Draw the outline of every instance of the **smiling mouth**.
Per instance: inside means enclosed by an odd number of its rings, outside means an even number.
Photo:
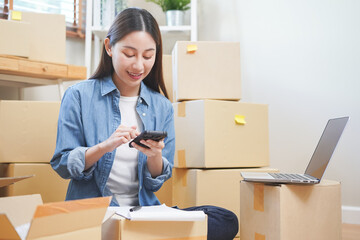
[[[131,77],[135,79],[139,79],[142,75],[144,73],[134,73],[128,72],[128,73],[130,76]]]

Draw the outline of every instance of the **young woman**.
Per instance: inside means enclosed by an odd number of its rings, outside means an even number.
[[[51,162],[53,169],[63,178],[71,179],[66,196],[67,200],[105,196],[113,196],[111,205],[132,206],[143,206],[160,204],[154,193],[159,189],[165,181],[171,177],[175,147],[175,135],[172,103],[167,99],[167,94],[162,75],[162,43],[160,31],[157,22],[150,13],[145,10],[136,8],[130,8],[121,12],[114,21],[105,39],[100,63],[95,73],[89,80],[83,81],[68,88],[62,100],[58,123],[58,132],[55,152]],[[231,212],[224,209],[212,206],[194,207],[187,210],[203,210],[208,216],[208,239],[233,239],[238,230],[238,224],[236,216]],[[133,148],[129,148],[129,142],[144,130],[166,131],[168,135],[165,139],[158,142],[150,140],[140,142],[149,148],[132,143]]]

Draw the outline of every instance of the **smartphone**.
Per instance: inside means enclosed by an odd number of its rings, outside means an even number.
[[[163,131],[143,131],[140,135],[135,138],[129,143],[129,147],[133,148],[132,143],[133,142],[134,142],[140,146],[147,148],[149,148],[149,147],[145,145],[140,143],[141,140],[146,140],[150,139],[155,141],[159,141],[167,137],[167,132]]]

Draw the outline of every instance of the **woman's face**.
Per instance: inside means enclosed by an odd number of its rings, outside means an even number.
[[[155,62],[156,52],[156,43],[150,34],[144,31],[136,31],[127,35],[110,48],[109,41],[105,41],[105,46],[107,45],[106,49],[110,57],[112,57],[112,61],[114,69],[113,80],[120,92],[122,96],[138,96],[141,81],[149,74]]]

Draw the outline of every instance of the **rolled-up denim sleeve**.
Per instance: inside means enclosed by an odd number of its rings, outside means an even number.
[[[170,104],[167,112],[168,114],[165,119],[163,127],[163,131],[166,131],[168,134],[164,141],[165,145],[164,149],[162,150],[163,168],[161,175],[160,175],[155,178],[152,177],[146,165],[144,170],[144,187],[153,192],[158,191],[166,180],[172,177],[172,171],[174,163],[175,143],[175,137],[174,118],[173,114],[174,114],[173,108],[171,104]]]
[[[79,95],[72,87],[68,88],[63,97],[60,109],[58,123],[56,145],[55,152],[50,162],[53,169],[63,178],[69,179],[69,178],[78,180],[91,178],[95,165],[85,171],[85,153],[88,147],[85,147],[85,142],[81,114],[81,103]]]

